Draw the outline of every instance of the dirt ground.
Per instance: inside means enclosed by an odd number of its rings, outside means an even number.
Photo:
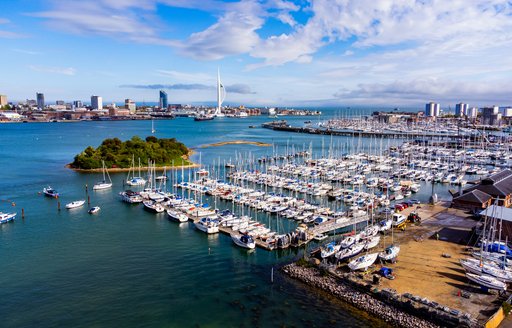
[[[399,243],[401,248],[396,264],[385,264],[392,269],[395,280],[381,278],[379,288],[393,288],[399,293],[410,293],[470,314],[472,318],[483,320],[492,314],[501,303],[501,299],[494,294],[483,293],[478,286],[471,284],[465,276],[465,272],[459,262],[460,259],[470,256],[467,250],[468,241],[471,235],[471,228],[478,223],[463,211],[446,208],[446,206],[432,206],[424,205],[417,211],[422,219],[421,225],[408,224],[405,231],[393,231],[393,241]],[[391,235],[381,237],[381,249],[390,244],[392,239]],[[470,299],[461,297],[462,290],[470,293]],[[403,214],[408,215],[413,209],[407,209]],[[382,265],[378,264],[375,269],[379,270]],[[371,279],[373,275],[367,275],[366,279]],[[440,233],[437,241],[436,232]]]

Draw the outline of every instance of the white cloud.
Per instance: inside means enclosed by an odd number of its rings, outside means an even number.
[[[211,82],[215,79],[213,74],[209,75],[204,73],[196,73],[180,72],[173,70],[157,70],[158,75],[169,77],[177,81],[184,82],[189,82],[200,83]]]
[[[71,67],[50,67],[42,66],[30,65],[29,68],[34,71],[38,72],[49,73],[59,74],[71,76],[76,74],[76,69]]]
[[[11,49],[11,51],[12,51],[24,54],[31,55],[41,55],[42,53],[40,52],[28,50],[22,49]]]

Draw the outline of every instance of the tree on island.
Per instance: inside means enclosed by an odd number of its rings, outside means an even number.
[[[140,158],[145,164],[150,160],[158,166],[171,166],[174,160],[174,165],[191,164],[184,157],[188,155],[189,150],[183,143],[179,142],[174,138],[170,139],[159,139],[153,136],[149,136],[144,140],[137,136],[135,136],[124,142],[117,138],[109,139],[105,139],[97,149],[89,145],[83,152],[75,156],[73,163],[70,166],[77,169],[97,169],[102,167],[102,160],[105,161],[106,168],[129,168],[132,164],[132,158]]]

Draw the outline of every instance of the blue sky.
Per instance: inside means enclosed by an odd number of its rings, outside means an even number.
[[[139,101],[158,101],[158,87],[166,87],[171,103],[213,102],[215,98],[214,86],[218,67],[227,92],[226,102],[232,104],[283,106],[341,106],[352,105],[421,106],[428,101],[439,101],[443,107],[462,101],[474,105],[512,105],[512,2],[495,0],[445,1],[379,0],[244,0],[238,1],[196,0],[6,0],[0,2],[0,38],[2,42],[0,94],[6,94],[10,101],[33,99],[36,92],[43,92],[48,100],[89,100],[92,94],[101,95],[107,101],[120,101],[129,98]]]

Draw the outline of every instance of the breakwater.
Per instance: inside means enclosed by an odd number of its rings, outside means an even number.
[[[334,277],[332,274],[322,274],[317,268],[301,266],[294,263],[282,267],[282,269],[286,274],[292,278],[297,279],[309,285],[323,290],[356,307],[394,326],[407,328],[416,327],[437,327],[441,326],[456,327],[473,327],[478,325],[468,319],[461,318],[457,319],[452,317],[448,314],[444,314],[437,311],[415,306],[411,300],[403,302],[398,299],[392,292],[386,290],[380,291],[373,290],[374,286],[357,285],[355,281],[345,278]],[[371,291],[374,295],[370,295]]]

